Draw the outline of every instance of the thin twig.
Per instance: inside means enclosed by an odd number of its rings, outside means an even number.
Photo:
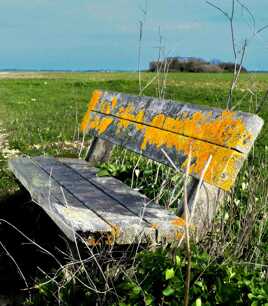
[[[189,293],[190,287],[191,267],[191,251],[190,244],[189,223],[189,214],[188,197],[187,188],[188,180],[190,169],[192,153],[192,149],[190,148],[187,165],[186,174],[184,184],[184,206],[185,226],[186,247],[187,263],[186,270],[186,274],[184,286],[184,306],[188,306],[189,304]]]

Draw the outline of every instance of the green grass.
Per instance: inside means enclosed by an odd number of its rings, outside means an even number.
[[[0,120],[8,133],[9,149],[32,156],[46,154],[57,156],[65,156],[76,157],[79,151],[79,147],[76,142],[79,138],[78,131],[79,124],[86,110],[88,101],[92,92],[96,88],[129,93],[138,94],[138,75],[134,73],[43,73],[36,75],[17,75],[12,79],[0,79]],[[209,251],[211,256],[222,256],[228,261],[247,261],[251,263],[267,264],[267,220],[268,152],[268,100],[259,114],[266,121],[263,130],[256,143],[254,150],[250,153],[249,158],[239,176],[235,187],[224,207],[218,214],[213,232],[207,237],[201,248]],[[170,73],[167,80],[166,97],[171,99],[225,108],[231,78],[231,74],[210,74]],[[268,88],[268,74],[242,74],[238,88],[235,93],[233,103],[236,110],[254,112]],[[18,189],[17,183],[7,169],[5,156],[0,153],[0,197],[4,197]],[[145,180],[137,180],[137,187],[150,196],[155,196],[160,183],[151,188],[153,173],[157,167],[151,165],[145,174],[145,167],[146,163],[142,162],[139,169],[144,173]],[[125,168],[121,167],[118,162],[123,154],[119,149],[115,158],[111,161],[115,168],[116,175],[122,175],[128,184],[132,175],[128,175],[137,159],[130,157],[126,160]],[[144,95],[157,96],[156,81],[144,91]],[[143,85],[153,78],[155,74],[143,73]],[[166,173],[164,169],[160,177],[165,178]]]

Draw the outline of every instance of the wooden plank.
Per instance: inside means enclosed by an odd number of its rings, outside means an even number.
[[[83,161],[79,161],[72,159],[68,159],[64,158],[59,160],[76,171],[84,178],[97,185],[100,189],[109,194],[112,198],[117,200],[122,205],[126,207],[136,215],[142,218],[152,226],[157,229],[157,238],[159,242],[165,240],[170,241],[175,240],[180,238],[183,232],[184,220],[178,217],[172,212],[162,207],[138,192],[132,189],[120,181],[112,177],[97,177],[96,174],[98,170],[95,168],[89,167],[87,163]]]
[[[110,115],[129,121],[162,129],[171,132],[218,145],[245,153],[249,152],[263,125],[263,120],[256,115],[243,112],[236,112],[204,106],[166,100],[161,100],[150,97],[139,97],[120,93],[100,91],[98,90],[93,93],[92,99],[89,104],[88,110],[81,125],[82,131],[86,133],[89,129],[90,115],[92,111],[103,114]]]
[[[115,242],[121,244],[128,244],[139,241],[144,243],[147,242],[155,242],[156,236],[156,229],[139,217],[133,214],[130,210],[123,206],[115,200],[79,175],[79,174],[63,164],[52,158],[37,157],[33,159],[42,169],[48,173],[59,183],[63,186],[65,190],[71,193],[89,209],[102,219],[106,221],[112,228]]]
[[[112,153],[113,145],[112,143],[96,137],[94,138],[93,138],[92,142],[88,150],[87,155],[85,159],[91,166],[95,166],[101,163],[106,162],[108,161],[111,154]]]
[[[81,233],[85,238],[90,239],[94,237],[94,233],[112,233],[112,227],[102,220],[94,213],[86,208],[85,206],[66,190],[63,191],[61,187],[53,178],[36,166],[30,158],[17,158],[8,162],[9,167],[16,177],[29,192],[34,202],[40,205],[49,215],[52,219],[63,231],[69,239],[74,240],[75,238],[75,233]]]
[[[211,154],[212,160],[205,175],[204,180],[206,182],[226,190],[230,190],[234,183],[237,175],[246,157],[246,155],[231,149],[195,139],[149,126],[140,124],[117,118],[118,117],[91,112],[89,126],[91,132],[96,136],[123,146],[133,151],[155,160],[161,162],[170,166],[170,163],[164,153],[165,151],[175,164],[184,171],[186,169],[190,148],[192,152],[192,161],[190,169],[190,174],[196,178],[200,178],[202,172]]]
[[[203,182],[199,191],[197,195],[197,189],[199,182],[199,180],[193,178],[189,183],[187,187],[188,193],[187,191],[188,205],[191,216],[191,220],[192,230],[194,234],[193,236],[196,242],[200,240],[209,230],[211,227],[213,219],[216,214],[218,209],[224,200],[225,192],[221,189],[207,183]],[[181,208],[182,216],[184,216],[183,207],[183,201],[181,201]]]

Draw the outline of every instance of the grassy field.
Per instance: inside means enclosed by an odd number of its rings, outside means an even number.
[[[138,94],[138,75],[134,73],[33,73],[20,74],[0,74],[0,111],[4,126],[8,132],[10,149],[31,155],[40,154],[68,155],[72,153],[71,146],[63,145],[78,139],[77,130],[80,121],[86,109],[86,106],[92,91],[97,88],[117,91]],[[168,75],[166,93],[166,98],[221,107],[225,107],[231,75],[227,74],[209,74],[173,73]],[[234,107],[239,110],[254,112],[257,106],[261,102],[268,85],[268,74],[257,74],[253,75],[243,74],[234,98]],[[261,152],[268,143],[268,129],[266,124],[256,144]],[[155,96],[156,92],[157,82],[155,81],[145,90],[144,94]],[[155,75],[150,73],[144,73],[142,79],[145,86]],[[265,103],[260,115],[267,121],[268,115],[268,103]],[[2,185],[0,180],[0,190],[4,192],[6,183]]]
[[[79,123],[86,110],[88,101],[92,91],[96,88],[137,94],[139,86],[138,73],[54,73],[32,73],[0,74],[0,120],[7,136],[8,144],[5,149],[0,152],[0,197],[3,198],[14,193],[18,189],[18,185],[6,167],[6,159],[18,154],[36,155],[49,154],[56,156],[77,156],[80,149],[81,137],[78,132]],[[215,226],[215,237],[209,238],[202,247],[207,250],[212,249],[218,254],[237,260],[247,261],[262,265],[267,265],[267,227],[268,145],[268,101],[264,101],[263,106],[259,114],[265,121],[264,129],[257,141],[254,149],[250,154],[249,159],[239,177],[235,188],[225,206],[217,218],[218,222]],[[170,73],[168,76],[165,97],[170,99],[209,105],[219,107],[225,107],[231,78],[231,74],[208,74]],[[262,100],[268,87],[268,74],[242,74],[238,87],[234,94],[233,107],[237,110],[255,112]],[[143,95],[157,96],[157,79],[146,88]],[[142,83],[145,87],[156,75],[151,73],[142,73]],[[121,153],[119,149],[115,160],[119,159]],[[219,224],[224,222],[223,226],[219,230]]]

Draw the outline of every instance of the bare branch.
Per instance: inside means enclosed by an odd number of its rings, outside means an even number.
[[[264,26],[258,30],[257,29],[256,34],[258,34],[262,32],[263,31],[268,28],[268,25],[266,25]]]
[[[226,12],[222,9],[216,5],[209,1],[206,1],[207,4],[220,11],[224,16],[230,20],[230,17],[227,12]]]
[[[255,17],[254,16],[248,7],[239,0],[236,0],[239,5],[240,5],[242,9],[246,11],[250,17],[252,22],[253,33],[255,33],[256,25]]]

